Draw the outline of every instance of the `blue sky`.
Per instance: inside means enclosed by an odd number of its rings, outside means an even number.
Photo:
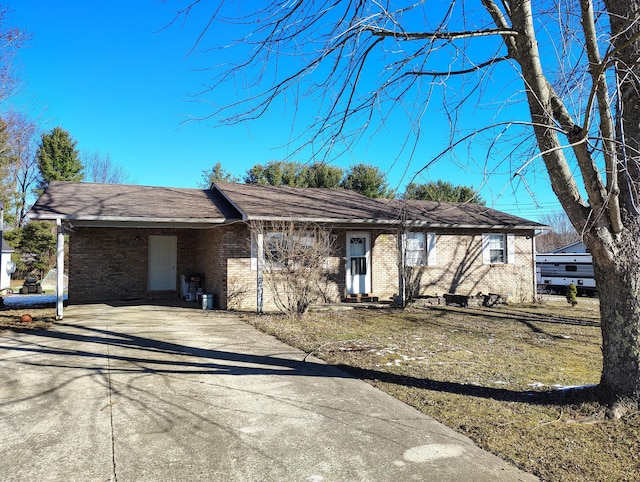
[[[235,99],[239,88],[237,84],[227,84],[212,97],[193,96],[201,91],[212,74],[201,69],[216,62],[212,54],[188,53],[198,33],[197,22],[178,23],[167,29],[177,2],[148,0],[98,2],[91,0],[9,0],[6,4],[11,11],[10,22],[32,34],[27,47],[21,50],[16,65],[23,83],[19,95],[11,101],[15,108],[24,111],[46,131],[58,125],[70,132],[81,152],[107,154],[128,173],[131,180],[142,185],[196,187],[204,170],[219,162],[230,172],[242,176],[252,165],[285,158],[289,152],[286,146],[292,135],[293,106],[283,106],[270,112],[261,120],[236,126],[216,127],[215,120],[189,121],[192,117],[210,113],[212,104],[220,105]],[[543,171],[531,171],[526,180],[535,192],[536,203],[525,188],[511,184],[512,171],[503,168],[484,185],[481,161],[462,160],[458,165],[441,161],[417,181],[444,179],[454,183],[482,187],[481,195],[495,208],[535,220],[541,215],[559,209]],[[360,161],[375,165],[388,174],[390,184],[401,189],[408,178],[403,173],[412,174],[446,146],[448,131],[446,122],[435,116],[425,128],[426,144],[411,161],[407,155],[395,160],[399,142],[393,128],[385,129],[371,141],[363,140],[357,148],[334,161],[343,168]],[[217,30],[215,35],[228,35],[234,33]],[[297,119],[304,118],[304,112],[296,112]],[[295,132],[304,132],[303,125]]]

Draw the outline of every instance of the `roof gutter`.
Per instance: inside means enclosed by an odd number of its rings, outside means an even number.
[[[190,224],[222,224],[228,221],[224,218],[168,218],[117,216],[101,216],[46,214],[29,214],[29,219],[40,220],[55,220],[59,219],[68,221],[89,222],[130,222],[153,223],[167,223]]]
[[[508,225],[504,224],[500,225],[478,224],[455,224],[435,223],[427,221],[411,221],[409,222],[397,220],[383,219],[350,219],[328,218],[311,218],[289,217],[257,216],[247,217],[246,221],[260,221],[264,222],[273,221],[309,222],[313,223],[330,224],[355,225],[372,225],[397,226],[404,224],[409,228],[439,228],[444,229],[448,228],[465,229],[515,230],[541,230],[548,229],[547,226],[538,225],[534,226],[530,225]]]
[[[161,225],[165,227],[181,225],[196,225],[200,227],[208,227],[239,222],[249,222],[254,221],[271,222],[286,221],[302,223],[311,223],[355,226],[382,226],[397,227],[403,225],[403,221],[390,219],[362,219],[297,217],[275,216],[248,216],[234,205],[242,215],[242,219],[211,218],[184,218],[180,217],[170,218],[119,216],[99,216],[77,215],[45,214],[29,213],[28,218],[35,220],[64,220],[72,224],[99,227],[102,223],[104,227],[119,225],[124,226],[134,224],[140,224],[147,228],[152,224]],[[408,223],[404,222],[406,228],[472,229],[501,230],[549,230],[549,226],[537,225],[505,225],[438,223],[423,221],[412,221]]]

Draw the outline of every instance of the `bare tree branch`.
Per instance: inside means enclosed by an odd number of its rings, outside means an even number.
[[[452,32],[409,32],[390,30],[371,26],[367,26],[362,29],[369,32],[374,36],[379,37],[391,37],[398,40],[408,41],[421,40],[455,40],[497,35],[506,36],[514,36],[518,35],[518,31],[507,29],[491,29],[474,31]]]

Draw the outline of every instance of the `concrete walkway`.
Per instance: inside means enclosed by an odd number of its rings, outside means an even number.
[[[305,354],[259,332],[230,313],[171,307],[86,305],[68,307],[64,320],[48,331],[29,333],[0,332],[0,480],[156,481],[222,480],[227,481],[527,481],[536,479],[474,446],[469,440],[372,387],[314,359],[303,360]]]

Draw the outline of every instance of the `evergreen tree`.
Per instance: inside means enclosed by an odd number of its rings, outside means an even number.
[[[315,162],[309,165],[296,162],[280,161],[271,161],[265,165],[257,164],[247,171],[244,181],[248,184],[257,184],[279,186],[304,187],[338,189],[345,172],[339,167],[332,166],[319,162]]]
[[[452,202],[475,203],[484,205],[485,201],[476,193],[473,187],[460,185],[455,186],[451,183],[446,181],[440,180],[423,184],[409,183],[406,188],[403,198],[407,200],[418,200],[435,201]]]
[[[316,162],[308,166],[303,166],[299,174],[300,182],[304,187],[323,188],[336,189],[340,188],[341,181],[344,175],[344,171],[340,168],[335,166],[331,166],[325,163]]]
[[[217,162],[212,168],[208,170],[204,170],[202,173],[202,180],[199,184],[200,187],[204,189],[208,189],[212,184],[222,182],[238,182],[238,178],[230,173],[225,169],[222,166],[221,162]]]
[[[342,187],[348,190],[352,190],[371,198],[389,198],[393,196],[393,191],[388,189],[388,185],[385,179],[385,175],[375,166],[362,163],[351,166],[341,184]]]
[[[78,182],[83,180],[82,165],[79,154],[75,147],[77,142],[72,139],[69,133],[60,127],[56,127],[49,133],[42,134],[41,143],[37,150],[36,157],[42,178],[39,187],[42,190],[50,181],[73,181]]]
[[[50,269],[55,266],[56,250],[56,243],[55,226],[46,221],[31,221],[23,227],[4,233],[5,238],[10,245],[17,251],[15,259],[18,271],[24,274],[32,273],[37,275],[41,278]]]
[[[567,286],[566,290],[566,294],[565,294],[567,302],[573,306],[577,305],[577,287],[572,283],[571,283]]]
[[[255,165],[247,171],[244,181],[248,184],[257,184],[277,186],[300,186],[298,173],[300,172],[301,166],[298,162],[272,161],[265,165],[259,164]]]

